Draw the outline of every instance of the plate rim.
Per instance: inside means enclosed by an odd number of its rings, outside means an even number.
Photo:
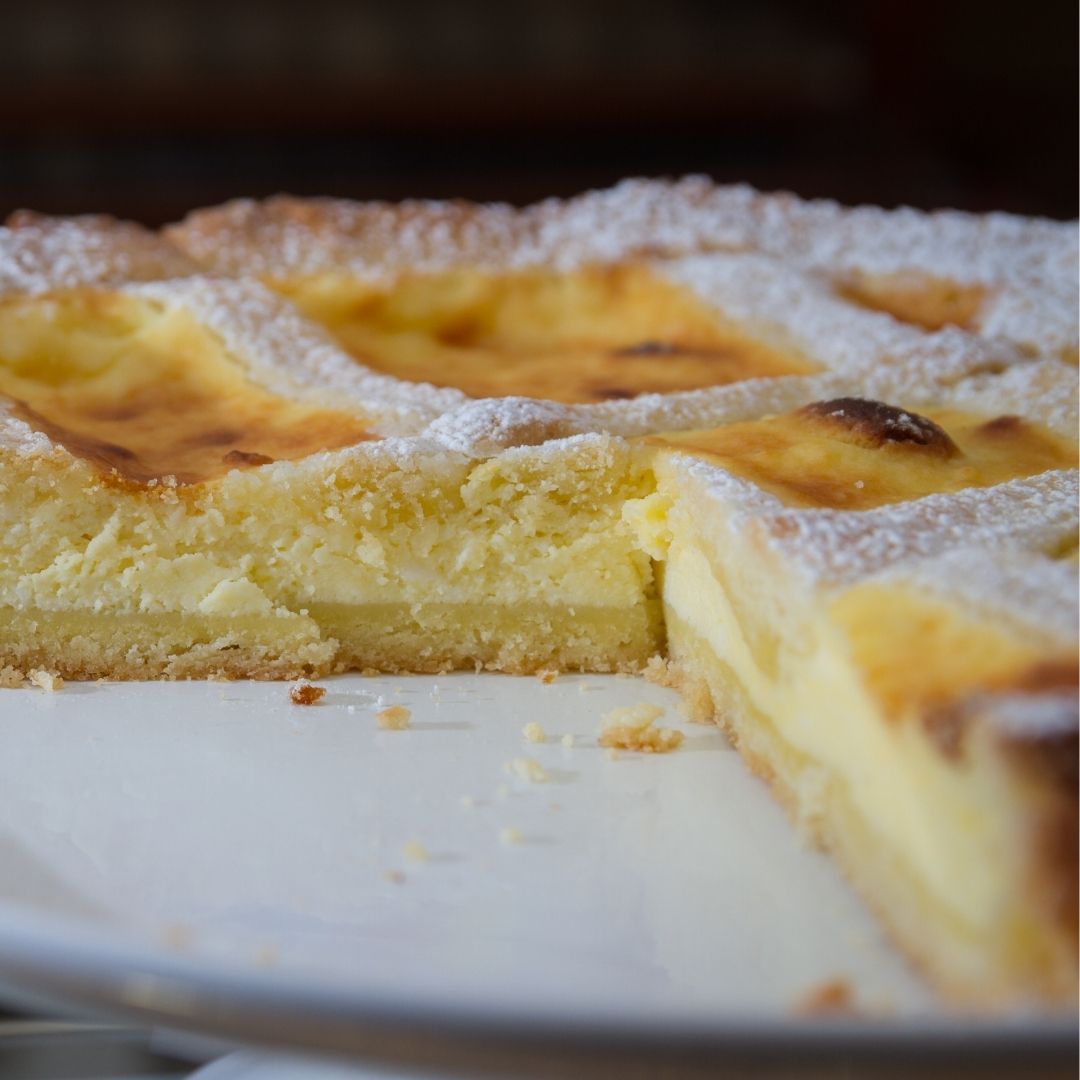
[[[1010,1016],[949,1013],[917,1018],[803,1017],[766,1018],[689,1016],[681,1021],[666,1016],[653,1026],[602,1008],[590,1014],[538,1013],[408,994],[388,995],[376,987],[333,982],[304,974],[275,972],[171,953],[106,926],[92,929],[69,919],[30,910],[0,901],[0,977],[15,990],[112,1019],[254,1045],[326,1053],[405,1067],[439,1066],[472,1069],[528,1069],[530,1062],[588,1070],[602,1061],[607,1070],[616,1062],[667,1066],[802,1057],[818,1060],[836,1055],[868,1061],[876,1059],[1020,1061],[1045,1064],[1076,1060],[1078,1020],[1067,1012]]]

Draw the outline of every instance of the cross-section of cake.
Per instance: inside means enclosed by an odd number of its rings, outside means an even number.
[[[655,656],[701,718],[718,720],[814,837],[831,849],[910,955],[961,1000],[1070,999],[1076,995],[1076,391],[1075,228],[1048,222],[841,208],[691,182],[638,185],[526,209],[434,204],[375,206],[283,199],[200,212],[162,237],[100,218],[57,220],[19,214],[0,237],[0,669],[51,669],[69,678],[290,677],[342,670],[642,670]]]

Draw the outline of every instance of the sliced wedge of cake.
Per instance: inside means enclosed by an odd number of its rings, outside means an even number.
[[[671,677],[702,718],[720,721],[752,766],[770,780],[799,823],[839,857],[852,879],[919,964],[958,997],[991,1001],[1024,993],[1051,998],[1076,993],[1076,566],[1060,556],[1076,545],[1076,473],[1065,466],[1076,452],[1067,441],[1014,416],[989,419],[940,410],[934,419],[859,398],[817,403],[784,416],[655,438],[657,493],[625,511],[660,564]]]

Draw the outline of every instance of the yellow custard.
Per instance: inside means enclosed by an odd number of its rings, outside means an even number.
[[[494,275],[468,270],[404,277],[387,287],[333,274],[269,284],[295,302],[305,314],[327,327],[347,351],[366,365],[406,380],[458,388],[473,397],[525,396],[569,403],[584,403],[631,398],[644,393],[666,393],[759,378],[813,372],[817,366],[796,353],[762,341],[731,323],[681,288],[657,278],[643,267],[631,264],[563,273],[541,270]]]

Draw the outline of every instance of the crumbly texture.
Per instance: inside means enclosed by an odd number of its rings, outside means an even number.
[[[289,694],[290,701],[295,705],[306,706],[316,705],[326,694],[326,688],[315,685],[305,680],[301,680],[290,687]]]
[[[54,692],[60,690],[64,684],[63,678],[53,672],[37,669],[29,672],[28,679],[31,685],[50,692]]]
[[[411,861],[418,863],[423,863],[430,860],[430,853],[423,843],[415,839],[411,839],[404,844],[402,848],[402,854]]]
[[[614,750],[627,750],[646,753],[666,753],[677,749],[685,739],[679,730],[654,726],[654,721],[663,715],[663,708],[642,703],[638,705],[617,708],[605,714],[602,719],[603,727],[597,743],[602,747]]]
[[[375,715],[377,726],[384,730],[407,730],[411,723],[411,710],[401,705],[393,705],[378,711]]]

